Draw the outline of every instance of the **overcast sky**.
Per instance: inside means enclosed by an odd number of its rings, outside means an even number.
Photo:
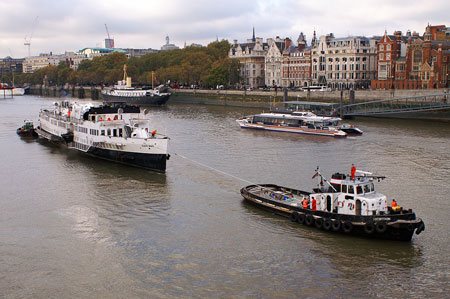
[[[300,32],[304,32],[309,43],[314,29],[319,36],[333,32],[337,38],[352,35],[382,35],[386,29],[390,33],[398,29],[405,33],[408,29],[422,33],[429,22],[433,25],[444,24],[450,27],[450,1],[446,0],[363,0],[359,1],[349,0],[200,0],[63,0],[0,0],[0,57],[10,56],[19,58],[27,56],[27,49],[24,44],[25,38],[31,38],[31,55],[51,52],[58,54],[68,51],[77,51],[86,47],[99,47],[107,36],[104,23],[107,24],[111,37],[115,39],[115,46],[121,48],[150,48],[159,49],[165,42],[165,36],[169,34],[170,42],[182,47],[186,44],[197,43],[205,45],[212,41],[226,39],[231,42],[235,39],[242,42],[251,37],[254,25],[257,37],[290,37],[296,40]]]

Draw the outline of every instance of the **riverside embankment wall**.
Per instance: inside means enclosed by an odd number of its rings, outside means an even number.
[[[341,95],[341,91],[317,92],[310,92],[309,97],[307,92],[298,92],[288,91],[286,98],[283,91],[252,91],[230,90],[211,90],[189,89],[178,89],[173,91],[170,101],[180,103],[208,104],[213,105],[238,106],[243,107],[268,107],[273,103],[279,103],[285,100],[293,101],[296,100],[322,102],[332,102],[336,103],[340,102]],[[441,94],[449,91],[445,89],[425,89],[421,90],[362,90],[350,91],[346,90],[342,92],[343,102],[346,104],[352,102],[356,103],[377,100],[396,98]],[[54,97],[63,97],[69,95],[74,98],[90,98],[94,100],[101,100],[101,89],[98,87],[73,87],[66,89],[59,87],[32,86],[28,92],[29,94]]]

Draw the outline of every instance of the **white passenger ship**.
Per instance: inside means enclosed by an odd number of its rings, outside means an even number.
[[[95,106],[91,104],[80,104],[64,101],[55,105],[52,110],[42,109],[39,115],[39,125],[36,131],[41,138],[65,145],[69,148],[77,150],[103,159],[162,172],[166,171],[166,162],[169,158],[168,149],[168,137],[160,134],[151,127],[147,109],[142,110],[138,106],[118,105],[111,105]]]
[[[263,113],[245,117],[237,120],[241,128],[273,131],[293,133],[338,137],[347,137],[347,134],[341,126],[339,126],[340,118],[334,117],[326,117],[318,116],[310,112],[296,112],[290,113]],[[348,129],[354,129],[349,127],[348,127]]]

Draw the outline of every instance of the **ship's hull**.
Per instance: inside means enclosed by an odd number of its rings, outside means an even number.
[[[160,172],[165,172],[166,168],[166,162],[170,156],[169,154],[143,153],[122,151],[124,150],[107,149],[95,146],[87,146],[71,142],[67,143],[67,140],[63,137],[52,134],[37,127],[36,132],[41,140],[49,141],[65,147],[69,149],[74,150],[96,157],[118,163]]]
[[[143,96],[125,96],[113,95],[102,93],[102,97],[104,102],[111,103],[121,103],[134,104],[148,106],[161,106],[165,104],[170,98],[170,94],[163,95]]]
[[[21,137],[28,138],[34,138],[38,137],[38,136],[34,129],[27,129],[19,128],[16,130],[17,134]]]
[[[114,162],[142,168],[160,172],[165,172],[166,168],[166,162],[168,159],[169,155],[163,154],[148,154],[128,152],[118,151],[114,150],[92,147],[87,151],[87,154]]]
[[[414,233],[419,234],[426,228],[421,218],[416,218],[415,213],[409,212],[394,214],[367,216],[344,215],[332,212],[304,209],[299,206],[293,206],[288,203],[263,196],[254,190],[265,188],[272,190],[285,190],[299,196],[310,196],[308,192],[272,185],[251,185],[241,189],[241,194],[244,199],[264,209],[289,218],[294,222],[301,224],[336,233],[340,233],[366,237],[402,241],[410,241]]]

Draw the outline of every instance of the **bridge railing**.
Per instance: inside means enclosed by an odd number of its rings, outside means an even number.
[[[390,99],[379,100],[346,105],[343,106],[343,113],[345,116],[368,115],[399,113],[403,113],[423,111],[437,110],[450,108],[450,95],[446,93],[441,94],[425,95]]]

